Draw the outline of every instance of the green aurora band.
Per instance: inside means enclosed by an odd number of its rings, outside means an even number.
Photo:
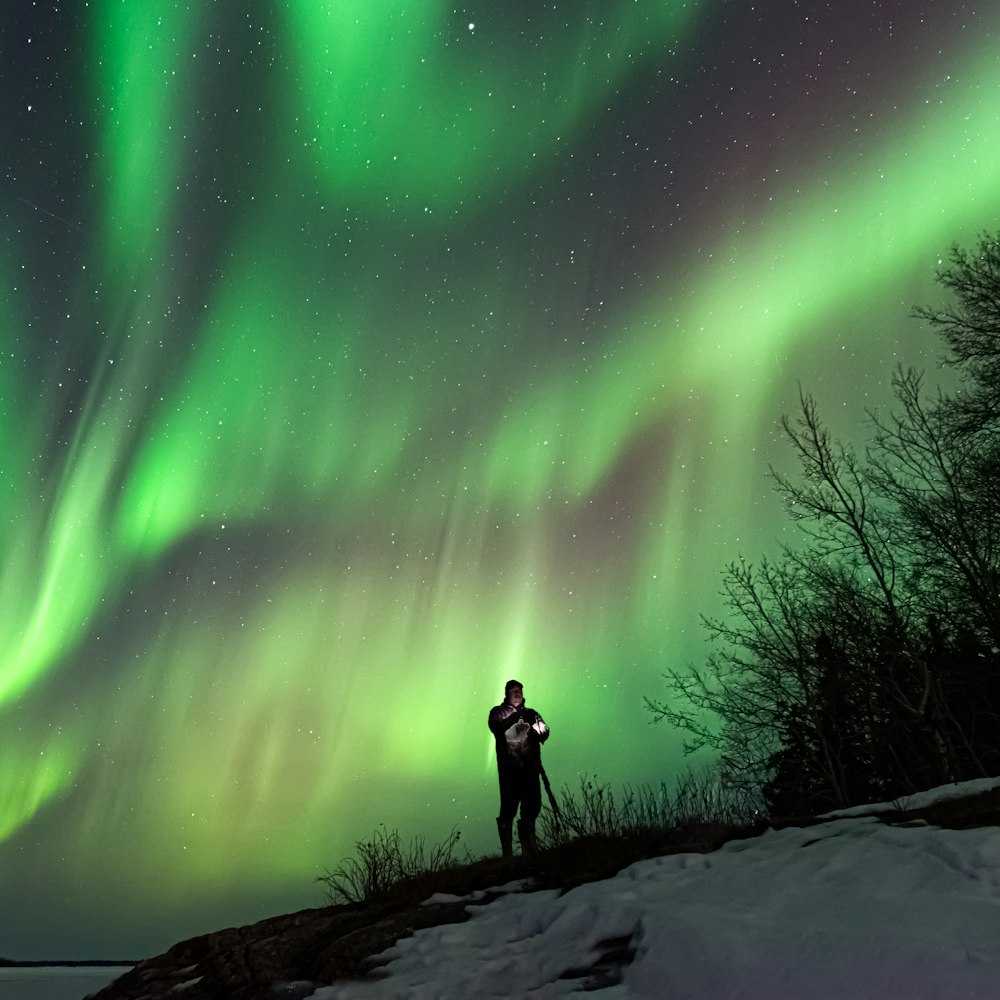
[[[560,33],[543,12],[538,38],[457,20],[451,5],[285,2],[275,24],[243,26],[261,53],[230,90],[221,85],[219,16],[195,4],[103,1],[90,5],[89,100],[100,110],[95,219],[79,280],[78,315],[91,317],[87,392],[59,435],[48,422],[67,397],[55,379],[29,401],[16,363],[32,331],[13,305],[3,323],[0,621],[0,841],[14,842],[51,808],[74,817],[51,842],[93,860],[87,884],[165,883],[164,898],[181,902],[248,877],[278,888],[303,884],[381,820],[434,837],[467,820],[488,836],[494,791],[485,714],[508,675],[522,677],[556,734],[550,752],[566,778],[593,766],[593,734],[625,718],[636,740],[612,752],[602,777],[658,781],[677,761],[676,737],[646,730],[640,696],[654,694],[668,656],[701,657],[696,617],[713,598],[715,569],[775,534],[764,470],[780,449],[772,429],[816,346],[830,353],[827,387],[857,366],[891,368],[893,347],[863,340],[841,361],[821,342],[839,322],[857,338],[906,318],[913,272],[927,279],[944,247],[996,222],[1000,205],[1000,74],[990,38],[964,40],[954,77],[914,70],[904,105],[826,133],[806,157],[768,175],[765,200],[720,205],[698,251],[682,261],[664,249],[665,277],[613,302],[588,299],[587,270],[602,267],[601,248],[584,245],[562,261],[561,291],[523,297],[525,234],[497,224],[496,203],[560,175],[616,98],[676,61],[703,14],[698,5],[587,4]],[[215,184],[223,208],[195,267],[186,252],[201,227],[197,206]],[[202,164],[213,141],[206,114],[225,120],[232,144],[221,171]],[[490,244],[460,256],[456,231],[490,226]],[[538,229],[565,219],[541,208]],[[18,286],[11,256],[0,281]]]

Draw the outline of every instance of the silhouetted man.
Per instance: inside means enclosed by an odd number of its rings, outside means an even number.
[[[549,729],[539,714],[524,704],[523,687],[519,681],[511,680],[505,685],[505,700],[489,712],[488,725],[495,738],[500,792],[500,811],[497,822],[503,857],[510,858],[512,854],[512,824],[520,805],[520,817],[516,825],[523,854],[532,854],[535,849],[535,821],[541,809],[540,773],[541,769],[540,746],[549,737]]]

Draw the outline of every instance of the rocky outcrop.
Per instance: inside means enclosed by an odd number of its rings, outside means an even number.
[[[469,899],[422,902],[431,894],[419,881],[390,902],[319,907],[268,919],[245,927],[225,929],[178,943],[162,955],[144,961],[93,996],[93,1000],[215,1000],[297,1000],[321,986],[340,979],[367,978],[378,974],[371,957],[420,928],[468,919]],[[494,862],[479,865],[470,882],[470,869],[463,869],[461,892],[477,891],[477,902],[486,904],[499,893],[482,890],[503,880],[505,872]],[[442,885],[439,878],[435,886],[438,892],[457,891],[459,886]]]
[[[386,904],[350,907],[323,907],[269,919],[244,927],[226,929],[181,942],[162,955],[142,962],[95,995],[95,1000],[164,1000],[182,995],[187,1000],[271,1000],[300,997],[337,979],[372,976],[370,957],[421,927],[468,919],[467,901],[412,906]]]

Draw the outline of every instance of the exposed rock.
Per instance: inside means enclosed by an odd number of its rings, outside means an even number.
[[[417,879],[390,902],[320,907],[272,918],[240,928],[229,928],[180,942],[162,955],[142,962],[94,995],[94,1000],[246,1000],[297,1000],[320,986],[338,979],[365,978],[378,974],[369,959],[419,928],[468,919],[470,904],[467,900],[421,903],[430,893]],[[507,872],[495,861],[461,869],[461,885],[449,886],[446,878],[434,881],[436,890],[467,892],[497,884]],[[477,901],[485,904],[497,896],[488,892]]]
[[[246,927],[226,929],[181,942],[162,955],[143,962],[95,995],[95,1000],[165,1000],[182,994],[185,1000],[273,1000],[277,997],[302,996],[302,986],[328,983],[342,978],[364,978],[372,973],[365,960],[421,927],[467,919],[467,902],[418,906],[324,907],[273,918]],[[279,984],[289,984],[289,989],[279,990]]]

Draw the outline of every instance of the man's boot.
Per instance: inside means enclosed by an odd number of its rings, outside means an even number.
[[[508,860],[512,858],[512,826],[510,822],[504,822],[498,816],[497,824],[503,859]]]
[[[518,819],[517,824],[518,835],[521,847],[522,856],[529,857],[534,856],[537,850],[537,846],[535,838],[535,820]]]

